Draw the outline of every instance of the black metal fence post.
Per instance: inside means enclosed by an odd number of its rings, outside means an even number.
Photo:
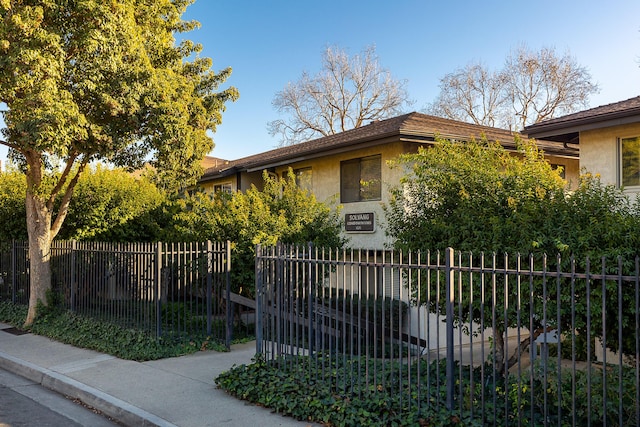
[[[76,256],[77,244],[76,240],[72,240],[71,244],[70,269],[70,284],[71,288],[70,299],[70,310],[75,313],[76,310],[76,297],[77,289],[76,266]]]
[[[226,298],[227,303],[226,308],[226,345],[227,349],[230,349],[231,342],[232,338],[233,324],[233,312],[234,304],[231,300],[231,246],[230,241],[227,241],[225,245],[225,251],[226,257],[224,265],[225,266]]]
[[[207,265],[206,280],[206,321],[207,335],[211,335],[212,327],[212,297],[213,263],[213,257],[212,250],[213,252],[212,242],[209,240],[207,240],[206,245],[206,261]],[[229,302],[227,299],[227,305]]]
[[[12,239],[11,252],[11,272],[12,294],[12,303],[16,303],[17,296],[16,269],[16,241]]]
[[[281,242],[276,245],[277,250],[276,255],[276,273],[274,285],[275,294],[272,296],[274,301],[271,309],[274,310],[276,322],[275,326],[275,330],[271,332],[271,336],[275,335],[277,345],[276,356],[281,356],[283,349],[283,308],[283,294],[285,278],[284,279],[285,266],[286,248]]]
[[[256,347],[256,354],[262,354],[263,327],[262,322],[263,324],[263,303],[262,299],[263,287],[262,279],[263,273],[262,267],[263,263],[262,256],[262,248],[260,244],[256,246],[255,269],[255,300],[256,304],[255,321]]]
[[[446,304],[446,406],[449,411],[453,410],[453,401],[455,384],[454,371],[454,336],[453,321],[454,309],[453,305],[454,301],[454,280],[453,273],[454,251],[451,247],[445,249],[445,266]]]
[[[162,296],[162,282],[161,278],[162,274],[162,243],[158,242],[156,248],[155,282],[155,286],[156,292],[155,291],[156,315],[156,336],[160,337],[162,333],[162,318],[161,314]]]

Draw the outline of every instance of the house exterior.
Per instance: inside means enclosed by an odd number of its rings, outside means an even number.
[[[389,188],[398,185],[404,172],[401,168],[391,168],[387,163],[401,154],[416,152],[418,147],[433,144],[437,137],[459,140],[479,139],[483,136],[490,140],[499,142],[509,150],[516,150],[515,134],[510,131],[455,121],[414,112],[393,118],[374,122],[362,127],[295,145],[283,147],[232,161],[212,160],[216,164],[207,169],[198,183],[206,191],[245,191],[253,185],[261,189],[263,171],[278,177],[286,175],[292,168],[299,185],[313,192],[318,200],[342,206],[344,217],[343,231],[349,239],[349,246],[361,248],[382,249],[387,242],[385,234],[385,220],[382,208],[389,200]],[[578,160],[578,151],[560,142],[540,140],[538,144],[551,164],[562,166],[567,179],[576,179],[579,173]]]
[[[554,141],[571,146],[580,147],[580,168],[592,173],[599,174],[603,182],[623,188],[626,193],[633,195],[640,193],[640,96],[637,97],[545,121],[526,127],[524,131],[529,137]]]

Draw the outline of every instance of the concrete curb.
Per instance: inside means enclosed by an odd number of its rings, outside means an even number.
[[[155,427],[177,427],[177,426],[153,414],[147,412],[126,402],[109,395],[101,391],[55,372],[16,358],[0,351],[0,367],[17,375],[28,379],[58,393],[77,399],[128,426]]]

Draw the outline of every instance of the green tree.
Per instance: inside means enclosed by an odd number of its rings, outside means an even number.
[[[558,171],[551,168],[533,142],[521,141],[518,155],[510,154],[498,144],[483,142],[462,143],[439,141],[433,146],[401,157],[397,164],[408,169],[400,187],[393,189],[391,202],[385,208],[389,226],[387,232],[395,241],[396,248],[406,250],[442,250],[449,246],[465,252],[496,254],[497,267],[515,268],[504,255],[530,255],[537,266],[546,261],[547,271],[571,271],[572,265],[579,271],[585,271],[587,257],[593,261],[591,271],[600,272],[598,267],[603,257],[607,262],[609,274],[635,274],[635,257],[640,246],[637,230],[640,225],[640,204],[631,202],[621,189],[602,184],[598,177],[585,173],[574,190],[567,191]],[[534,295],[533,299],[519,298],[517,287],[505,285],[505,278],[497,275],[495,295],[489,291],[483,296],[481,287],[475,286],[472,292],[464,292],[454,319],[455,324],[470,332],[469,321],[491,327],[496,312],[493,340],[499,370],[508,367],[511,362],[503,347],[507,328],[517,326],[518,310],[537,314],[531,320],[535,330],[555,325],[558,312],[563,325],[573,324],[578,336],[587,337],[587,306],[590,312],[590,334],[592,338],[607,336],[606,346],[618,351],[621,343],[624,354],[635,354],[635,333],[623,333],[623,343],[618,342],[619,315],[624,328],[635,328],[634,286],[623,287],[621,296],[628,310],[618,311],[618,291],[616,283],[607,283],[605,287],[593,285],[587,293],[587,282],[537,279],[520,283],[519,295]],[[419,300],[428,303],[424,286]],[[431,311],[443,308],[430,302]],[[618,272],[618,257],[625,262]],[[545,311],[552,314],[543,323]]]
[[[0,219],[0,241],[5,241],[13,239],[20,240],[27,240],[26,217],[25,205],[26,183],[24,174],[14,168],[10,167],[7,171],[0,173]]]
[[[99,165],[81,175],[74,192],[75,196],[69,204],[69,212],[58,237],[65,239],[120,242],[151,241],[158,239],[159,229],[163,224],[157,224],[155,217],[167,197],[150,180],[143,177],[137,178],[121,169],[109,169]]]
[[[64,1],[0,0],[0,102],[8,107],[3,113],[6,126],[3,144],[10,148],[13,158],[23,166],[26,173],[26,204],[31,270],[29,311],[25,324],[33,323],[38,302],[46,303],[46,291],[51,287],[50,244],[62,227],[76,183],[89,162],[101,159],[119,166],[138,167],[149,158],[163,183],[173,180],[175,188],[187,185],[198,173],[197,162],[212,149],[213,143],[207,132],[220,123],[225,102],[236,99],[237,91],[233,88],[217,90],[232,71],[212,72],[210,59],[198,57],[202,47],[186,40],[176,45],[175,34],[193,30],[199,23],[182,21],[181,16],[192,0],[131,0],[113,1],[89,0],[78,2]],[[60,161],[60,170],[52,169]]]
[[[341,221],[337,210],[316,200],[314,195],[297,187],[294,174],[290,171],[285,178],[274,179],[264,172],[264,187],[262,191],[253,186],[245,192],[236,192],[232,194],[220,193],[213,196],[205,193],[197,193],[182,200],[182,210],[175,218],[173,240],[207,240],[230,241],[235,245],[232,255],[232,279],[234,291],[253,297],[254,283],[255,245],[259,244],[272,245],[277,243],[304,244],[310,243],[319,247],[341,247],[345,243],[341,235]]]
[[[519,152],[517,156],[508,152],[497,142],[482,141],[469,143],[438,140],[434,146],[420,149],[418,153],[403,155],[398,162],[409,170],[400,187],[393,189],[390,204],[385,207],[388,223],[387,233],[394,239],[396,248],[404,250],[443,250],[448,247],[476,253],[526,253],[536,250],[535,241],[546,217],[542,215],[555,199],[563,199],[565,182],[544,158],[543,154],[532,141],[519,141]],[[498,307],[500,315],[493,331],[497,367],[500,371],[508,363],[504,345],[507,328],[516,324],[518,305],[513,303],[515,289],[509,293],[497,292],[491,296],[487,295],[488,307]],[[461,304],[461,310],[456,312],[454,322],[467,331],[470,318],[477,324],[492,325],[493,313],[490,308],[483,310],[481,306],[485,300],[481,296],[479,287],[474,287],[474,293],[465,292]],[[423,286],[419,301],[428,302],[432,310],[443,309],[427,298],[427,286]],[[535,300],[533,310],[537,310],[542,301]]]

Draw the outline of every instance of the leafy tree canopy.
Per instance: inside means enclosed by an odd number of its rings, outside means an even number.
[[[213,142],[206,132],[213,131],[220,122],[225,103],[237,99],[236,88],[217,90],[232,72],[228,68],[218,73],[211,71],[211,59],[199,57],[201,46],[187,40],[176,44],[175,35],[195,29],[199,23],[182,21],[181,16],[192,0],[94,0],[72,1],[0,0],[0,103],[8,107],[3,113],[5,124],[3,144],[9,147],[14,160],[22,165],[26,173],[26,200],[31,268],[30,309],[26,324],[33,323],[38,301],[46,304],[45,291],[50,287],[49,250],[51,241],[61,230],[78,177],[92,160],[104,160],[119,166],[136,168],[149,159],[163,184],[178,188],[193,182],[199,171],[198,161],[213,148]]]
[[[13,149],[13,154],[33,168],[41,161],[43,167],[53,164],[52,158],[61,159],[63,164],[103,159],[120,166],[138,167],[152,155],[154,166],[178,180],[174,185],[187,182],[195,176],[198,167],[193,167],[213,146],[205,131],[215,129],[220,122],[225,101],[237,99],[237,91],[233,88],[215,92],[232,71],[228,68],[219,73],[211,71],[212,60],[197,56],[202,47],[187,40],[176,46],[174,34],[198,28],[198,22],[184,22],[179,18],[191,1],[81,1],[6,1],[0,5],[0,99],[9,109],[4,112],[6,145]]]

